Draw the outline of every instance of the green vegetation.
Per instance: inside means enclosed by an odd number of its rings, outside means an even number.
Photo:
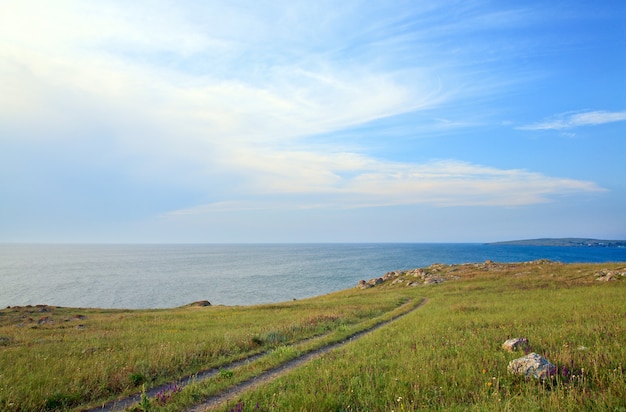
[[[597,282],[595,274],[602,268],[619,268],[624,271],[624,265],[565,265],[544,263],[519,265],[452,266],[442,271],[461,278],[457,281],[421,288],[418,292],[429,297],[429,303],[417,311],[352,344],[348,345],[226,405],[222,410],[253,410],[258,404],[260,410],[398,411],[423,410],[626,410],[626,281]],[[501,345],[508,337],[528,336],[533,350],[545,356],[560,368],[558,375],[553,381],[543,383],[510,376],[505,369],[509,361],[524,354],[503,352]]]
[[[626,279],[621,275],[606,283],[595,280],[611,271],[626,272],[625,263],[564,265],[548,262],[515,264],[435,265],[422,271],[450,281],[418,287],[405,287],[415,277],[404,274],[368,290],[352,289],[310,299],[279,304],[244,307],[187,307],[165,310],[128,311],[35,307],[0,310],[0,410],[50,410],[79,409],[162,384],[212,367],[220,371],[209,378],[183,387],[172,385],[153,396],[144,395],[133,410],[181,410],[274,367],[415,308],[424,297],[429,299],[423,307],[335,350],[224,405],[221,410],[377,411],[382,410],[626,410]],[[533,349],[559,367],[556,378],[543,382],[514,377],[506,373],[507,362],[524,354],[504,352],[500,346],[507,338],[527,336]],[[261,353],[267,354],[233,368],[231,362]]]
[[[200,307],[192,306],[163,310],[112,310],[67,308],[42,306],[6,308],[0,312],[0,410],[57,410],[96,405],[123,395],[140,392],[143,386],[148,388],[213,368],[218,368],[241,359],[335,331],[348,330],[393,310],[407,301],[409,293],[401,290],[372,300],[373,295],[348,291],[315,298],[278,304],[241,307]]]

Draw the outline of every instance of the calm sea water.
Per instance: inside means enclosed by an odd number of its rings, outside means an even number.
[[[180,306],[199,300],[209,300],[212,304],[243,305],[284,301],[314,296],[352,287],[360,280],[380,276],[389,271],[427,266],[433,263],[455,263],[482,262],[488,259],[498,262],[516,262],[545,259],[563,262],[597,262],[626,261],[626,248],[545,247],[473,244],[312,244],[272,245],[26,245],[0,244],[0,307],[34,304],[81,307],[126,308],[163,308]]]

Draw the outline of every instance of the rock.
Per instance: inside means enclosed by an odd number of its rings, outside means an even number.
[[[537,260],[525,262],[526,264],[533,265],[545,265],[555,263],[548,259],[539,259]]]
[[[37,325],[42,325],[50,323],[54,323],[53,319],[50,317],[46,316],[39,319],[37,323],[39,324]]]
[[[418,269],[413,276],[418,277],[423,279],[427,277],[427,272],[423,271],[425,270]]]
[[[361,289],[367,289],[373,286],[371,285],[364,280],[360,280],[357,285],[358,288]]]
[[[603,282],[615,281],[626,276],[626,272],[601,270],[601,271],[595,274],[597,282],[598,281],[605,281]]]
[[[527,338],[511,338],[513,339],[509,339],[503,343],[502,348],[510,352],[513,352],[519,350],[527,349],[529,346],[529,342]]]
[[[375,286],[383,283],[384,281],[381,277],[377,278],[370,279],[368,283],[373,286]]]
[[[382,278],[384,281],[392,279],[392,278],[400,276],[400,273],[398,272],[389,272],[384,275],[383,276]]]
[[[507,369],[509,373],[516,375],[520,375],[528,378],[531,377],[538,379],[544,380],[555,375],[557,370],[556,366],[540,355],[536,353],[531,353],[523,357],[512,360],[508,365]]]

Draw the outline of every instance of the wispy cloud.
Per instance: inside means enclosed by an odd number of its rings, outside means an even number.
[[[253,173],[245,173],[256,180],[249,186],[245,196],[231,194],[229,199],[169,212],[162,217],[173,219],[222,212],[265,210],[344,209],[401,205],[468,206],[522,206],[550,202],[556,197],[573,193],[598,192],[606,191],[593,182],[572,179],[551,177],[523,170],[491,168],[458,161],[443,161],[419,164],[383,162],[352,154],[340,154],[333,156],[308,153],[284,153],[281,157],[273,153],[271,159],[259,159],[256,164],[247,164]],[[290,169],[295,173],[284,173]]]
[[[626,121],[626,110],[617,112],[599,111],[591,111],[574,113],[570,112],[557,115],[551,118],[541,122],[519,127],[522,130],[562,130],[571,129],[583,126],[593,126],[615,122]]]
[[[171,212],[168,216],[199,214],[218,210],[302,208],[354,208],[406,204],[516,206],[550,201],[555,196],[576,192],[595,192],[604,190],[592,182],[552,177],[523,170],[498,169],[459,161],[436,162],[423,164],[395,161],[364,155],[368,149],[346,151],[339,142],[316,144],[320,135],[411,112],[440,107],[461,98],[467,99],[509,87],[511,75],[495,76],[484,63],[509,49],[483,51],[482,42],[465,42],[467,33],[479,27],[486,31],[524,24],[529,16],[527,9],[482,13],[476,2],[464,2],[465,8],[414,4],[386,19],[372,2],[318,8],[310,2],[275,2],[252,11],[235,6],[208,4],[178,8],[162,2],[133,6],[125,2],[61,3],[14,1],[0,7],[0,75],[12,81],[0,84],[0,126],[22,132],[0,138],[24,142],[47,139],[64,143],[68,136],[85,141],[106,135],[114,149],[136,162],[121,173],[126,175],[146,174],[156,181],[167,180],[205,192],[214,202]],[[626,112],[595,112],[562,115],[558,119],[524,127],[529,130],[558,129],[626,120]],[[476,121],[453,121],[438,115],[433,127],[446,130],[469,126]],[[362,7],[358,14],[350,7]]]
[[[0,73],[12,79],[0,97],[1,119],[8,124],[49,124],[62,128],[75,122],[74,112],[93,118],[107,114],[109,123],[127,131],[128,119],[134,119],[135,128],[143,123],[158,124],[156,129],[170,134],[171,146],[180,147],[200,139],[245,143],[278,141],[332,131],[378,119],[440,104],[454,94],[433,84],[426,69],[381,70],[364,61],[345,62],[308,49],[306,57],[290,52],[312,35],[307,27],[299,29],[288,22],[291,18],[285,10],[283,27],[293,27],[292,33],[277,33],[270,20],[260,20],[241,10],[224,8],[203,11],[213,20],[220,15],[223,21],[201,26],[175,10],[155,10],[151,19],[145,19],[134,7],[85,6],[74,9],[42,6],[34,16],[27,5],[16,3],[7,9],[0,28],[0,37],[6,40],[0,50]],[[305,13],[304,6],[286,8],[295,13]],[[133,130],[133,140],[141,140],[143,135]]]

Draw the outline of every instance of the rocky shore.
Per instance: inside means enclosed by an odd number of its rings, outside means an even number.
[[[477,270],[482,271],[503,271],[513,269],[520,269],[519,275],[524,273],[524,267],[540,265],[564,265],[559,262],[555,262],[545,259],[516,263],[496,263],[490,260],[480,263],[452,264],[443,264],[437,263],[426,267],[407,270],[400,270],[388,272],[380,277],[373,278],[367,281],[363,280],[358,281],[356,287],[360,289],[368,289],[373,287],[398,285],[400,286],[413,287],[424,286],[442,283],[451,280],[455,280],[468,275]],[[614,281],[626,279],[626,268],[615,270],[600,269],[592,275],[598,281]]]

